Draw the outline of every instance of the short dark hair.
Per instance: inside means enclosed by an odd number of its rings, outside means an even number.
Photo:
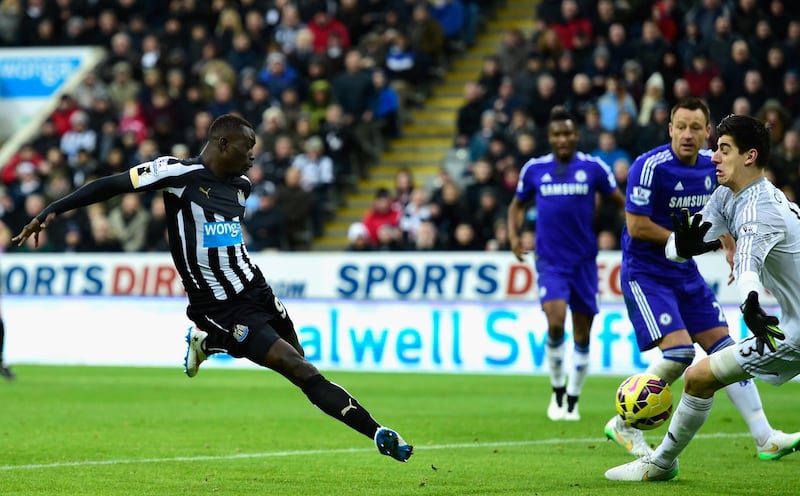
[[[550,123],[570,120],[575,121],[573,116],[567,109],[567,108],[561,105],[556,105],[551,109],[548,122]]]
[[[768,129],[761,121],[749,116],[731,114],[721,120],[721,122],[716,126],[718,136],[726,135],[731,137],[734,143],[741,153],[751,149],[755,149],[757,153],[756,164],[759,168],[765,168],[769,159],[770,153],[770,134]]]
[[[240,132],[242,126],[254,129],[252,124],[245,119],[235,114],[224,114],[215,119],[212,123],[209,129],[209,138],[211,139],[223,137],[226,137],[231,134]]]
[[[670,120],[674,117],[675,112],[679,109],[683,108],[691,111],[698,110],[702,111],[706,120],[706,124],[710,123],[710,112],[708,106],[701,99],[693,97],[689,97],[680,100],[674,105],[670,113]]]

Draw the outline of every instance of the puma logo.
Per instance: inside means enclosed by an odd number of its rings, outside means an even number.
[[[348,406],[347,406],[341,410],[341,415],[344,417],[349,410],[353,409],[357,409],[357,407],[352,404],[352,399],[348,397]]]
[[[198,187],[199,191],[204,194],[208,199],[209,197],[211,187],[205,189],[202,187]]]

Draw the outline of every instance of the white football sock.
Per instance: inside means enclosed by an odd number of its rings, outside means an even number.
[[[689,443],[708,417],[713,403],[713,396],[707,399],[695,397],[684,392],[678,405],[674,412],[666,434],[662,442],[656,449],[651,458],[653,462],[662,467],[669,467]]]
[[[567,391],[567,395],[576,397],[580,395],[588,373],[589,357],[589,352],[588,347],[580,347],[576,345],[573,350],[572,361],[572,373],[568,376]]]
[[[564,339],[557,345],[553,345],[548,341],[546,348],[547,357],[549,368],[550,380],[552,387],[556,388],[565,386],[566,380],[564,369],[565,351],[566,348]]]
[[[772,433],[773,430],[763,410],[762,404],[758,390],[752,379],[727,385],[724,389],[730,399],[739,411],[743,418],[746,422],[754,439],[759,446],[764,444]]]

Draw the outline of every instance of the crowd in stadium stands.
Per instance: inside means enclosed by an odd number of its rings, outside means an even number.
[[[99,176],[121,172],[160,155],[198,156],[211,121],[223,113],[238,112],[257,127],[256,166],[250,172],[254,187],[244,225],[250,249],[308,250],[340,199],[379,158],[389,139],[400,135],[404,109],[421,103],[454,54],[474,44],[480,20],[494,0],[436,0],[430,3],[401,0],[165,0],[1,0],[0,5],[0,47],[98,45],[107,49],[108,58],[65,95],[34,138],[22,146],[6,164],[0,164],[0,251],[20,249],[9,245],[9,233],[16,233],[40,207]],[[41,238],[39,251],[130,251],[165,250],[163,202],[154,194],[124,199],[60,216]]]
[[[165,0],[0,0],[0,46],[100,45],[110,56],[62,99],[36,135],[0,168],[0,251],[29,249],[9,246],[9,238],[46,204],[98,176],[120,172],[162,154],[191,158],[200,152],[211,120],[227,112],[238,112],[257,127],[256,166],[249,171],[254,187],[244,225],[249,249],[308,250],[345,194],[378,161],[387,141],[401,134],[407,108],[420,105],[454,55],[475,44],[479,24],[501,0]],[[624,190],[629,163],[642,151],[668,141],[669,108],[676,100],[689,95],[706,99],[714,123],[730,112],[755,116],[769,124],[775,142],[770,167],[772,179],[793,199],[800,194],[800,2],[787,0],[540,0],[531,12],[531,30],[508,29],[495,54],[485,57],[479,74],[464,87],[464,102],[458,111],[452,157],[431,189],[417,183],[413,166],[397,171],[395,188],[376,191],[373,205],[349,230],[350,250],[508,250],[505,211],[513,194],[521,165],[530,157],[548,153],[546,122],[551,106],[564,103],[580,124],[579,150],[600,156],[613,170]],[[131,195],[110,203],[62,215],[41,237],[39,250],[78,251],[166,251],[163,203],[157,195]],[[611,205],[598,217],[598,235],[602,249],[617,249],[622,220]],[[528,212],[523,240],[533,247],[536,207]]]
[[[506,210],[517,183],[520,167],[528,158],[548,153],[547,120],[551,107],[563,103],[579,122],[579,150],[602,158],[612,169],[623,192],[632,159],[650,148],[669,142],[668,127],[671,106],[682,97],[702,97],[711,109],[712,126],[729,113],[753,115],[767,124],[772,133],[773,151],[769,171],[772,180],[792,199],[800,198],[800,2],[785,0],[620,1],[541,0],[536,13],[539,22],[532,32],[509,28],[495,54],[485,57],[479,76],[464,88],[465,103],[459,108],[454,146],[465,159],[456,167],[444,168],[435,189],[428,194],[408,187],[411,171],[398,171],[396,192],[379,190],[362,223],[351,226],[350,234],[352,250],[374,249],[383,250],[508,250]],[[600,249],[618,249],[623,221],[615,205],[602,205],[596,222]],[[533,250],[535,241],[536,206],[527,211],[522,244]],[[712,134],[709,147],[717,140]]]

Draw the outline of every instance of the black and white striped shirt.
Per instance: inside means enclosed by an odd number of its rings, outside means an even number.
[[[182,160],[167,155],[131,168],[129,172],[134,191],[162,190],[164,197],[168,223],[168,234],[172,257],[190,301],[194,305],[227,300],[240,293],[252,283],[262,280],[262,275],[248,255],[243,239],[241,226],[245,211],[245,202],[251,191],[251,182],[245,175],[222,180],[213,175],[209,169],[201,163],[199,157]]]

